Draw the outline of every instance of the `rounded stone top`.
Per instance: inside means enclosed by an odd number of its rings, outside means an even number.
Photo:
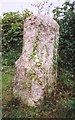
[[[32,15],[30,16],[26,19],[25,24],[27,23],[33,25],[36,23],[36,25],[39,25],[41,23],[45,25],[45,26],[49,25],[48,26],[52,27],[54,31],[55,31],[59,30],[59,26],[57,22],[52,18],[48,17],[50,16],[42,15]]]

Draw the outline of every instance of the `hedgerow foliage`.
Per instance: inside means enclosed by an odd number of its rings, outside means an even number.
[[[5,90],[3,86],[3,91],[6,94],[3,94],[6,101],[7,101],[7,106],[5,103],[3,107],[3,116],[5,117],[7,116],[11,118],[15,116],[26,117],[33,116],[37,117],[45,115],[45,117],[51,117],[64,118],[68,117],[69,118],[75,118],[75,96],[74,98],[75,92],[75,82],[74,80],[75,78],[73,74],[75,70],[75,33],[75,13],[73,12],[72,5],[67,2],[61,7],[63,8],[59,8],[59,7],[53,10],[54,15],[54,19],[59,23],[60,27],[59,49],[59,67],[58,67],[60,72],[58,72],[59,76],[58,75],[58,80],[60,80],[60,82],[58,82],[57,89],[55,89],[55,93],[53,94],[52,95],[48,103],[48,100],[46,100],[46,102],[42,104],[43,106],[44,107],[40,107],[39,111],[36,112],[36,111],[31,108],[31,113],[28,108],[27,109],[23,111],[24,107],[24,104],[20,109],[19,104],[19,102],[15,101],[12,96],[13,96],[12,89],[10,89],[10,87],[12,88],[12,84],[11,80],[13,80],[13,71],[12,66],[10,70],[9,67],[7,67],[3,68],[7,70],[3,71],[3,77],[1,78],[5,79],[1,81],[4,81],[3,85],[5,88]],[[20,15],[20,13],[18,12],[12,13],[14,12],[6,13],[4,14],[2,20],[2,44],[3,50],[2,48],[3,56],[3,65],[9,65],[13,65],[20,55],[22,50],[23,32],[23,20],[24,20],[29,16],[31,15],[29,11],[27,10],[25,10],[24,14]],[[7,100],[6,99],[10,98],[11,95],[11,99]],[[12,110],[14,106],[14,110],[12,112]],[[7,91],[6,93],[6,88],[7,86]],[[18,107],[18,112],[16,111],[17,109]],[[10,91],[9,93],[8,95],[8,91]],[[8,84],[6,87],[7,82]],[[63,14],[63,18],[62,16]],[[16,104],[17,102],[18,104]],[[26,110],[28,109],[28,111]],[[63,83],[65,84],[62,84]],[[53,112],[54,111],[56,112]]]
[[[57,8],[53,10],[54,15],[54,19],[58,21],[56,22],[59,22],[60,27],[60,31],[59,46],[59,66],[62,68],[66,68],[64,69],[69,70],[73,72],[74,74],[75,72],[75,13],[73,11],[73,2],[71,5],[69,2],[65,2],[62,7],[62,8],[57,7]]]
[[[26,9],[23,13],[22,15],[18,12],[13,12],[5,13],[3,14],[2,23],[2,46],[3,60],[3,64],[6,65],[13,65],[20,55],[22,50],[23,33],[23,20],[24,20],[29,16],[32,14]]]
[[[60,27],[60,31],[59,46],[59,64],[60,68],[64,68],[73,72],[74,74],[75,68],[75,61],[74,63],[75,55],[75,33],[74,35],[75,27],[75,13],[74,13],[72,8],[72,4],[71,4],[68,2],[67,2],[63,4],[62,8],[57,7],[57,8],[53,10],[54,15],[54,19],[59,23]],[[2,42],[3,50],[2,48],[3,52],[2,52],[3,54],[3,64],[8,65],[13,65],[17,59],[19,57],[22,50],[23,33],[23,20],[27,18],[27,17],[31,15],[31,13],[27,10],[26,9],[22,15],[21,16],[19,12],[14,12],[6,13],[3,15],[2,22]],[[63,14],[63,18],[62,16]]]
[[[59,45],[59,49],[58,50],[59,54],[58,61],[58,84],[59,82],[61,86],[62,84],[65,89],[66,90],[68,90],[68,94],[70,94],[69,98],[68,96],[67,107],[66,112],[65,111],[63,112],[62,113],[65,113],[63,114],[64,116],[67,112],[66,117],[68,116],[68,118],[70,117],[75,118],[75,113],[73,112],[75,109],[75,96],[74,98],[75,91],[74,93],[75,89],[75,14],[73,10],[73,2],[72,4],[68,2],[65,2],[62,7],[63,8],[57,7],[57,8],[53,10],[54,15],[54,19],[59,23],[60,29]],[[64,101],[61,103],[64,104]],[[56,89],[59,89],[59,85],[58,88]],[[66,93],[66,91],[64,92]],[[72,113],[71,111],[72,109]],[[71,94],[70,93],[71,91]],[[60,113],[61,114],[61,111]]]

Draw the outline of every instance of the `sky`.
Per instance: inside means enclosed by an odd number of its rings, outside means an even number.
[[[8,12],[15,12],[20,11],[21,14],[23,11],[24,10],[27,8],[28,10],[34,12],[32,13],[37,14],[38,13],[36,8],[30,4],[35,4],[36,2],[40,3],[39,2],[44,0],[0,0],[0,15],[1,17],[3,13]],[[57,6],[61,6],[64,2],[66,0],[47,0],[50,1],[52,3],[53,3],[52,9],[53,8]],[[52,17],[52,13],[51,11],[51,15]],[[67,1],[68,1],[69,0],[67,0]]]

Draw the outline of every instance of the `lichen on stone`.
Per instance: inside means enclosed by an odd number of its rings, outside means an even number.
[[[23,47],[22,54],[18,60],[16,62],[16,70],[15,81],[16,83],[14,88],[14,92],[16,92],[20,98],[21,98],[24,103],[30,106],[34,106],[42,104],[41,103],[40,101],[43,101],[45,96],[44,97],[44,93],[47,93],[48,97],[52,91],[53,91],[55,82],[56,82],[57,62],[57,54],[58,42],[58,38],[57,34],[59,33],[59,25],[52,19],[47,16],[43,16],[41,15],[35,16],[33,15],[28,18],[27,19],[24,23],[24,28],[23,43]]]

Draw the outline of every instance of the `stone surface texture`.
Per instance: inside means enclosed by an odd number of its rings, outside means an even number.
[[[28,17],[24,23],[23,40],[23,47],[22,54],[18,60],[17,60],[15,64],[16,68],[15,81],[14,91],[15,95],[19,96],[22,100],[24,104],[26,104],[30,106],[35,106],[40,105],[41,101],[44,100],[45,95],[50,95],[53,90],[57,80],[57,51],[58,47],[59,31],[59,26],[56,21],[47,16],[39,15],[35,16],[33,15],[29,17]]]

